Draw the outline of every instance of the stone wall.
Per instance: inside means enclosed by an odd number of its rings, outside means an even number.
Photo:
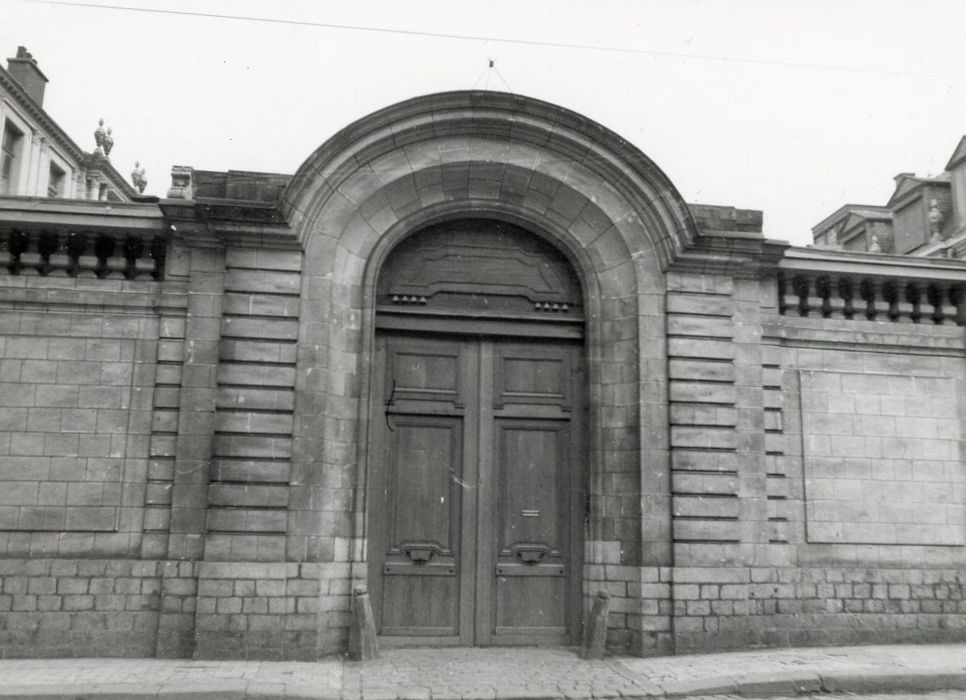
[[[778,295],[771,279],[755,281],[759,322],[746,328],[759,353],[760,371],[748,361],[743,388],[732,359],[742,351],[738,342],[726,345],[717,359],[706,349],[701,363],[682,382],[689,386],[697,375],[708,387],[702,398],[708,405],[727,410],[734,398],[744,395],[748,422],[761,428],[730,444],[676,445],[672,471],[675,491],[675,567],[660,574],[647,593],[668,595],[677,652],[770,646],[962,640],[966,635],[966,596],[963,585],[966,465],[961,454],[966,357],[963,330],[944,298],[929,294],[934,306],[879,307],[879,317],[869,321],[864,310],[846,314],[846,305],[791,305],[778,314]],[[668,307],[690,318],[676,327],[696,329],[686,348],[708,348],[730,328],[718,319],[728,317],[737,327],[739,307],[725,298],[689,310],[681,306],[678,296],[704,294],[722,284],[705,274],[669,288]],[[681,536],[678,520],[691,523],[699,511],[709,534],[699,541]],[[682,411],[682,396],[672,389],[672,415],[694,417]],[[682,508],[682,501],[697,500],[702,506]],[[717,415],[705,408],[706,421]],[[702,461],[695,470],[694,450]]]
[[[0,203],[0,654],[102,654],[309,659],[346,651],[350,590],[367,579],[367,450],[376,274],[392,248],[421,227],[472,215],[524,227],[559,249],[577,270],[585,294],[588,415],[582,596],[587,607],[600,589],[611,593],[610,648],[626,654],[797,644],[966,639],[962,572],[966,563],[966,468],[962,452],[966,398],[966,263],[796,249],[760,238],[754,213],[684,204],[658,167],[619,137],[567,110],[512,95],[458,93],[417,99],[369,116],[322,146],[292,179],[279,204],[213,200],[85,207],[45,202]]]
[[[147,656],[155,655],[161,585],[161,562],[125,559],[26,558],[0,558],[1,591],[0,596],[0,657]],[[189,608],[195,603],[191,596]]]
[[[674,620],[677,653],[758,647],[941,642],[962,641],[966,632],[966,579],[961,568],[931,568],[924,570],[914,565],[899,568],[829,566],[813,567],[679,568],[674,570]]]
[[[298,413],[314,405],[296,385],[304,287],[300,252],[236,246],[190,246],[173,242],[165,281],[3,275],[0,325],[0,464],[5,482],[0,494],[3,654],[68,655],[94,646],[99,654],[310,659],[346,648],[350,588],[365,580],[365,561],[347,524],[361,516],[348,477],[302,456],[293,468],[291,439]],[[966,633],[966,607],[962,578],[966,474],[961,453],[966,342],[960,325],[779,312],[775,279],[673,270],[667,275],[666,312],[672,561],[638,566],[620,542],[585,540],[584,600],[600,589],[611,593],[610,647],[621,653],[660,653],[779,645],[962,639]],[[605,494],[635,489],[624,477],[600,475],[603,490],[590,509],[624,508]],[[351,446],[351,436],[330,420],[341,442]],[[340,367],[352,368],[349,356],[336,359]]]
[[[63,278],[53,279],[26,276],[0,278],[0,420],[0,550],[11,556],[131,555],[139,552],[151,424],[158,323],[154,310],[157,283]]]

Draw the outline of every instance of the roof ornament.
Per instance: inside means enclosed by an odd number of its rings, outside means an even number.
[[[882,251],[881,245],[879,243],[878,237],[876,234],[872,234],[870,242],[867,249],[871,253],[881,253]]]
[[[148,182],[145,176],[145,168],[140,166],[139,161],[135,161],[135,166],[131,174],[131,179],[134,186],[140,194],[143,194],[145,188]]]
[[[94,137],[96,145],[95,155],[104,156],[105,154],[104,145],[107,134],[106,130],[104,128],[104,118],[99,118],[98,125],[94,133]]]
[[[928,213],[928,217],[931,233],[930,243],[935,243],[942,240],[941,230],[945,217],[939,207],[937,199],[931,199]]]
[[[109,156],[114,144],[114,139],[112,135],[112,128],[108,127],[106,133],[104,137],[103,148],[105,156],[109,157]]]

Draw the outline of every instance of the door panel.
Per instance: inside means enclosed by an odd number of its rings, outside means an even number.
[[[564,525],[567,494],[564,488],[569,471],[566,454],[566,422],[512,420],[497,420],[496,431],[497,439],[496,462],[498,471],[496,494],[496,564],[495,626],[493,632],[495,636],[520,634],[550,636],[546,641],[564,641],[567,624],[565,616],[565,586],[569,571],[568,534]]]
[[[452,466],[462,464],[461,420],[456,418],[421,416],[392,416],[388,502],[388,545],[383,568],[385,589],[382,598],[383,627],[387,633],[415,635],[458,635],[458,599],[457,558],[460,548],[460,490],[451,476]]]
[[[444,643],[470,643],[471,623],[461,597],[475,568],[465,566],[464,541],[472,535],[475,503],[464,504],[463,485],[472,477],[466,470],[476,468],[466,455],[476,453],[476,435],[466,428],[465,391],[473,371],[472,360],[460,342],[427,338],[390,338],[378,337],[374,383],[377,389],[371,426],[373,464],[371,469],[369,567],[373,610],[383,635],[405,639],[438,641]],[[472,532],[464,532],[468,521]]]
[[[373,394],[382,398],[371,419],[370,524],[369,571],[377,628],[385,640],[471,644],[553,644],[574,642],[579,629],[582,508],[582,411],[572,409],[582,381],[579,345],[558,341],[514,341],[484,337],[442,338],[381,334],[377,338],[377,362]]]

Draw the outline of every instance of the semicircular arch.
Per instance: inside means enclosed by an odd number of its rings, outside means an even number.
[[[330,483],[350,484],[356,496],[351,514],[336,527],[336,538],[346,538],[351,561],[364,557],[368,402],[375,321],[375,287],[378,273],[391,250],[412,232],[447,219],[490,218],[516,224],[553,244],[572,262],[584,292],[588,373],[591,516],[587,533],[588,563],[595,563],[595,551],[617,551],[623,564],[669,565],[670,522],[667,431],[667,371],[664,311],[665,269],[694,236],[694,222],[683,200],[662,172],[647,157],[608,130],[567,110],[519,96],[471,92],[426,96],[384,109],[344,129],[308,158],[284,194],[283,210],[304,249],[296,387],[296,424],[292,468],[300,483],[324,490]],[[648,503],[647,519],[641,519],[641,502]]]

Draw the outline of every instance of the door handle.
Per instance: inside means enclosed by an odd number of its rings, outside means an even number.
[[[430,542],[411,542],[403,544],[400,548],[403,554],[415,565],[426,565],[435,555],[442,554],[442,548],[437,544]]]
[[[532,565],[538,564],[542,561],[544,557],[552,552],[552,548],[546,544],[532,543],[523,543],[512,546],[513,555],[525,564]]]

